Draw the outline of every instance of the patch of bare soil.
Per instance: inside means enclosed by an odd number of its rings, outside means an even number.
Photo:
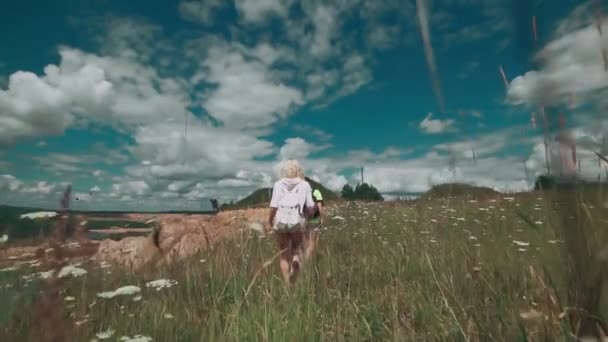
[[[154,220],[160,228],[146,237],[129,237],[119,241],[103,240],[95,257],[98,262],[103,261],[116,264],[130,268],[138,268],[150,262],[165,262],[170,263],[193,255],[203,249],[212,247],[219,241],[233,237],[242,231],[263,225],[268,216],[268,208],[219,212],[215,215],[156,214],[129,214],[130,217],[141,221]]]
[[[169,263],[195,254],[203,249],[212,247],[221,240],[231,238],[245,230],[260,230],[268,218],[268,208],[254,209],[238,210],[221,212],[215,215],[181,214],[128,214],[120,218],[143,222],[153,220],[158,228],[154,229],[144,228],[115,228],[99,230],[90,230],[91,232],[111,234],[116,233],[139,232],[150,232],[148,236],[127,237],[118,241],[107,239],[100,241],[89,240],[86,236],[86,230],[78,224],[78,239],[65,244],[63,258],[76,259],[80,260],[91,259],[98,262],[107,262],[126,267],[135,269],[151,262],[165,262]],[[14,265],[19,263],[50,259],[54,252],[49,243],[38,241],[37,245],[22,245],[6,246],[0,249],[0,265]],[[88,217],[84,216],[77,221],[86,221]]]

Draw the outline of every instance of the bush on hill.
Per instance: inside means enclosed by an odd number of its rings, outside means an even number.
[[[499,195],[499,193],[491,188],[475,186],[461,183],[447,183],[445,184],[435,185],[423,195],[421,199],[425,200],[428,199],[432,199],[456,197],[467,197],[475,199],[481,199],[495,197]]]

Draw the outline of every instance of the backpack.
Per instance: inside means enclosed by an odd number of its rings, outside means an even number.
[[[302,210],[299,200],[298,192],[300,191],[300,186],[295,186],[294,188],[286,192],[280,200],[278,204],[277,212],[275,217],[274,230],[294,230],[302,228],[303,225]]]

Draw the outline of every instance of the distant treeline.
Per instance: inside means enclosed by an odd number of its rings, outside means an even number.
[[[348,200],[376,201],[384,201],[383,197],[380,193],[374,186],[367,183],[362,183],[356,185],[354,189],[348,184],[344,185],[341,194],[343,199]]]

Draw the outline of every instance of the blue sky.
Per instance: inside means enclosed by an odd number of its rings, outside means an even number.
[[[365,167],[366,179],[388,196],[425,191],[434,184],[457,181],[493,187],[502,191],[524,191],[545,168],[540,115],[536,129],[530,125],[531,115],[544,105],[555,128],[562,111],[576,140],[584,176],[595,178],[599,170],[592,153],[600,149],[605,125],[600,114],[607,104],[602,94],[608,82],[600,52],[606,41],[594,25],[592,1],[538,1],[474,0],[420,1],[375,0],[331,1],[259,0],[158,2],[87,0],[36,4],[14,3],[1,13],[0,38],[5,48],[0,56],[0,202],[54,207],[63,185],[72,183],[81,208],[141,208],[186,206],[207,208],[207,198],[237,199],[276,180],[277,165],[286,158],[298,158],[309,175],[336,190],[358,180],[358,167]],[[428,32],[446,108],[442,111],[434,89],[422,32]],[[532,16],[536,16],[538,43],[533,42]],[[498,69],[501,64],[510,83],[506,89]]]

